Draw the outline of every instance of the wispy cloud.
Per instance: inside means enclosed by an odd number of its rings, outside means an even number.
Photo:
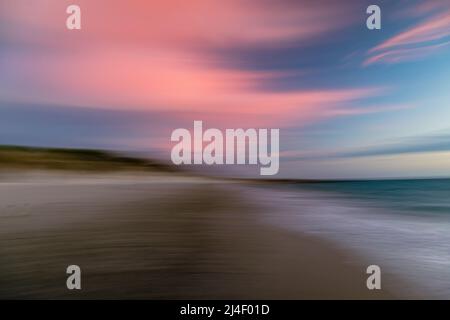
[[[443,6],[440,2],[438,7],[435,3],[434,6],[421,4],[420,6],[416,7],[415,14],[423,14],[433,12],[433,14],[429,15],[426,19],[405,31],[401,32],[378,45],[368,51],[369,56],[363,63],[365,66],[377,63],[396,63],[420,59],[437,52],[447,47],[450,43],[450,8],[449,4]],[[433,10],[438,8],[442,9],[436,14]]]
[[[248,44],[281,43],[294,40],[299,41],[312,39],[347,26],[357,19],[348,16],[348,11],[357,0],[340,3],[330,0],[309,1],[305,0],[296,1],[286,0],[271,1],[251,0],[242,1],[238,0],[221,1],[199,0],[192,1],[180,0],[129,0],[125,2],[121,0],[79,0],[75,2],[83,9],[83,26],[89,33],[88,37],[69,37],[72,42],[84,42],[90,45],[101,44],[139,45],[145,43],[168,47],[196,48],[207,45]],[[65,8],[74,1],[66,0],[49,0],[41,1],[15,0],[2,7],[0,14],[1,19],[6,21],[7,30],[2,30],[2,36],[9,36],[18,42],[48,43],[60,47],[68,45],[68,41],[60,42],[69,36],[64,28],[64,18]],[[25,30],[31,29],[40,31],[31,37]]]
[[[30,78],[33,83],[25,97],[19,91],[11,90],[5,93],[11,101],[51,103],[57,105],[73,105],[75,100],[78,105],[118,110],[171,111],[193,116],[201,113],[203,117],[216,114],[222,116],[212,117],[215,121],[222,120],[234,125],[237,121],[245,119],[247,126],[256,126],[300,124],[338,115],[344,113],[348,115],[373,112],[358,106],[369,104],[363,101],[382,95],[387,89],[375,87],[357,87],[313,88],[284,91],[277,91],[260,88],[259,83],[275,77],[280,78],[280,72],[245,71],[216,67],[195,58],[185,61],[186,56],[170,54],[154,55],[135,53],[111,52],[88,52],[84,54],[61,54],[52,59],[35,54],[33,61],[14,56],[9,58],[9,67],[14,68],[15,78],[26,83]],[[214,123],[218,126],[224,123]],[[37,83],[34,79],[41,79]]]
[[[284,156],[289,160],[304,160],[323,159],[350,158],[362,157],[383,156],[418,153],[441,152],[450,151],[450,131],[419,136],[400,138],[387,142],[383,144],[360,148],[354,148],[341,151],[315,152],[298,152],[300,153],[291,152],[285,153]]]
[[[363,62],[363,65],[366,66],[377,63],[393,64],[395,63],[412,61],[424,58],[445,48],[450,46],[450,41],[442,43],[433,45],[428,45],[423,47],[409,48],[402,48],[389,50],[379,53],[374,54],[368,58]]]

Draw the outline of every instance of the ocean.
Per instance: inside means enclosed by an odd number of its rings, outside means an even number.
[[[416,296],[450,299],[450,179],[419,179],[415,180],[350,181],[289,184],[281,187],[271,196],[272,200],[283,204],[284,209],[264,218],[282,227],[301,231],[329,240],[345,249],[349,249],[364,257],[371,264],[379,265],[383,271],[405,281],[401,284],[384,284],[401,292],[409,292]]]

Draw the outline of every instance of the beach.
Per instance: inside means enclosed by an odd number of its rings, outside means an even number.
[[[2,262],[0,266],[0,298],[79,299],[333,299],[369,299],[394,298],[399,293],[389,290],[389,284],[380,290],[367,290],[366,285],[366,261],[354,253],[325,240],[306,233],[287,229],[268,222],[264,217],[280,215],[283,208],[281,203],[262,203],[251,195],[259,192],[254,186],[216,179],[150,174],[89,175],[49,174],[43,173],[20,178],[14,177],[4,178],[0,183],[0,249]],[[70,265],[79,265],[82,271],[82,290],[68,290],[66,286],[66,268]]]

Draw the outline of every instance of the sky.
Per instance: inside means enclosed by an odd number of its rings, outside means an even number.
[[[42,146],[97,148],[139,152],[170,161],[170,133],[177,128],[193,128],[193,120],[201,120],[207,128],[280,128],[280,178],[303,178],[336,179],[403,177],[450,177],[450,2],[446,0],[413,1],[349,0],[344,1],[322,0],[229,0],[225,1],[203,0],[121,0],[0,0],[0,144]],[[366,26],[366,7],[376,3],[381,9],[381,30],[369,30]],[[76,3],[81,9],[82,30],[68,30],[66,7]],[[235,172],[233,168],[225,168],[232,174],[252,175],[259,172],[258,168],[246,167]]]

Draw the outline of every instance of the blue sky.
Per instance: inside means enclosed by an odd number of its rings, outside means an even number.
[[[78,1],[83,13],[83,28],[79,31],[65,30],[65,8],[71,1],[37,0],[33,2],[5,0],[1,2],[0,20],[0,144],[101,148],[136,151],[170,160],[170,131],[180,127],[191,128],[193,120],[203,120],[207,126],[220,128],[251,127],[280,128],[281,160],[279,177],[314,178],[345,178],[450,176],[450,2],[437,0],[421,1],[260,1],[246,0],[223,3],[203,0],[193,3],[174,1]],[[365,9],[371,4],[380,5],[382,17],[382,30],[367,30]]]

